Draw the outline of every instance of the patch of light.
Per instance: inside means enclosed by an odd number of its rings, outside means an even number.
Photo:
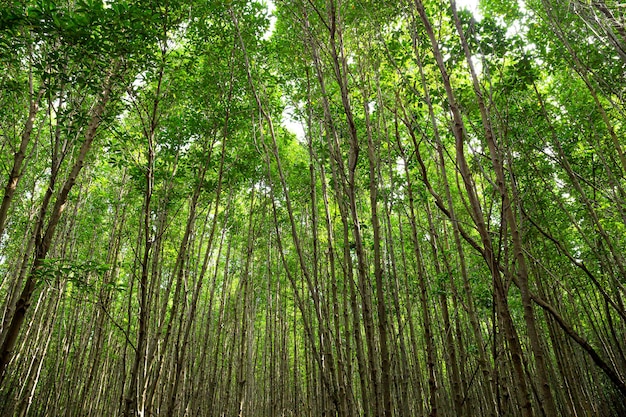
[[[465,9],[471,12],[475,19],[478,21],[482,20],[482,15],[479,9],[479,0],[456,0],[456,6],[457,10]]]
[[[553,178],[556,188],[559,188],[557,189],[562,190],[566,188],[565,182],[559,178],[557,174],[555,173],[553,174]]]
[[[552,147],[548,145],[549,146],[544,147],[543,152],[548,156],[553,159],[555,159],[556,155],[553,148]]]
[[[507,24],[507,30],[504,36],[508,39],[518,36],[526,40],[529,27],[529,25],[533,18],[529,16],[526,10],[524,3],[520,1],[519,6],[519,11],[521,14],[521,18],[516,19],[510,23]]]
[[[275,30],[276,18],[274,13],[275,9],[275,5],[273,0],[265,0],[264,5],[266,6],[269,18],[269,26],[268,28],[262,37],[263,40],[268,40],[271,36]]]
[[[295,119],[295,107],[290,105],[286,106],[282,113],[282,124],[285,128],[296,136],[297,140],[301,143],[305,143],[305,130],[303,124],[299,121]]]
[[[135,89],[139,89],[146,85],[146,77],[147,71],[140,72],[142,73],[137,74],[135,78],[132,83],[132,87]]]
[[[268,186],[265,182],[261,180],[262,181],[255,182],[252,186],[248,188],[248,193],[256,192],[259,192],[263,194],[268,194],[271,190],[270,186]]]
[[[405,171],[405,162],[403,158],[399,157],[396,160],[396,165],[395,170],[396,168],[396,173],[400,175],[404,175]]]
[[[523,51],[527,53],[532,53],[538,50],[536,44],[532,43],[528,43],[523,46]],[[538,58],[535,58],[536,62],[540,65],[543,64],[543,61]]]
[[[53,100],[52,105],[53,110],[57,113],[61,110],[65,109],[67,104],[65,101],[61,101],[61,99],[59,98],[57,98]]]
[[[473,136],[470,136],[470,139],[468,143],[469,153],[473,155],[477,154],[479,155],[483,153],[483,150],[482,145],[479,139]]]
[[[480,77],[483,71],[483,63],[481,57],[475,55],[471,57],[472,63],[473,66],[476,74]]]
[[[522,28],[520,20],[516,20],[510,24],[505,34],[506,39],[510,39],[518,35],[522,34]]]
[[[522,14],[526,14],[528,10],[527,9],[524,0],[518,0],[518,6],[519,10]]]

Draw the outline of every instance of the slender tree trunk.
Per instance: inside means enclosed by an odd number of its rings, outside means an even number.
[[[38,112],[40,102],[45,90],[42,87],[34,97],[32,73],[29,73],[29,85],[31,97],[28,116],[23,130],[21,136],[21,141],[18,149],[14,156],[13,163],[6,186],[5,185],[4,194],[0,208],[0,241],[3,237],[8,212],[14,195],[23,172],[22,166],[26,157],[26,152],[30,142],[36,116]]]
[[[143,202],[141,232],[143,247],[140,263],[141,270],[137,289],[139,302],[137,337],[135,355],[129,377],[129,384],[124,395],[124,402],[123,417],[134,417],[137,413],[145,411],[139,409],[139,395],[138,388],[143,386],[144,379],[140,377],[141,364],[145,361],[147,350],[149,309],[150,305],[149,301],[151,297],[150,272],[154,273],[157,265],[153,265],[156,261],[158,253],[153,254],[153,249],[159,246],[157,240],[161,240],[153,233],[152,209],[155,175],[155,143],[160,111],[159,107],[165,68],[165,56],[166,50],[162,48],[156,91],[148,117],[143,126],[144,136],[147,143],[145,170],[145,189],[143,197]]]

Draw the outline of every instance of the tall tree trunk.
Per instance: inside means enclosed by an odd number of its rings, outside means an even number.
[[[32,71],[29,75],[30,104],[28,116],[23,130],[21,136],[20,144],[14,155],[13,163],[6,186],[5,187],[2,202],[0,205],[0,241],[4,233],[8,211],[10,207],[12,200],[23,172],[22,166],[26,157],[26,152],[31,139],[31,136],[34,125],[35,119],[39,109],[39,105],[44,93],[44,88],[40,88],[36,96],[34,95],[33,86],[33,78]]]
[[[150,287],[151,260],[157,259],[158,254],[152,254],[154,248],[158,246],[159,237],[153,233],[152,204],[155,176],[155,142],[160,112],[160,105],[165,67],[165,58],[166,50],[164,46],[161,52],[161,61],[159,65],[156,90],[152,105],[142,126],[146,143],[146,161],[144,169],[145,188],[143,200],[141,232],[143,249],[140,261],[140,276],[137,290],[139,302],[137,337],[135,355],[128,379],[129,383],[124,398],[123,417],[134,417],[139,411],[143,414],[144,410],[139,410],[138,387],[142,387],[143,377],[140,382],[141,363],[144,363],[147,350],[147,339],[149,311]],[[136,105],[139,112],[142,110]],[[152,269],[154,274],[155,264]]]

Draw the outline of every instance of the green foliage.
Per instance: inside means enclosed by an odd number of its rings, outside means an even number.
[[[593,14],[589,2],[572,2],[570,7],[546,0],[480,2],[482,19],[463,9],[458,14],[479,85],[475,87],[448,1],[423,2],[452,88],[452,101],[415,2],[276,1],[274,32],[268,33],[271,17],[261,1],[188,2],[147,0],[55,1],[6,2],[0,12],[0,164],[5,180],[13,165],[34,96],[41,98],[0,246],[0,299],[15,299],[33,262],[41,308],[27,314],[29,334],[21,335],[8,385],[0,387],[0,398],[33,407],[21,414],[46,414],[49,406],[81,416],[83,400],[101,388],[91,414],[114,415],[120,408],[108,399],[142,397],[120,391],[131,386],[132,360],[139,354],[138,380],[165,415],[168,405],[194,415],[343,413],[321,407],[335,404],[335,392],[343,393],[353,415],[375,415],[376,383],[382,381],[382,340],[389,342],[394,416],[406,400],[406,415],[434,413],[429,404],[450,405],[461,383],[465,414],[489,414],[485,404],[500,404],[491,414],[518,414],[521,408],[514,396],[488,401],[485,396],[513,392],[511,342],[495,297],[494,274],[505,282],[504,308],[511,316],[529,381],[536,381],[539,363],[530,340],[526,302],[516,285],[522,277],[521,257],[526,261],[529,292],[545,301],[616,369],[621,365],[623,316],[613,311],[623,296],[626,213],[622,159],[624,63],[602,13]],[[537,302],[531,306],[549,371],[549,385],[558,397],[600,408],[606,388],[600,370]],[[45,232],[50,210],[73,165],[109,75],[113,87],[91,151],[67,201],[47,259],[32,259],[39,212]],[[304,137],[296,137],[281,122],[286,109],[306,128]],[[432,403],[405,393],[423,391],[432,377],[438,389]],[[578,383],[562,360],[564,355],[584,371],[580,389],[565,391]],[[504,212],[511,207],[518,235],[514,236]],[[494,161],[502,161],[504,184],[500,184]],[[40,377],[32,378],[33,361],[41,361]],[[461,171],[461,156],[468,161],[469,173]],[[505,208],[501,190],[507,193],[511,205]],[[494,259],[488,258],[487,243],[493,246]],[[451,117],[457,103],[461,120]],[[532,395],[533,411],[542,407]],[[181,381],[172,396],[178,371]],[[464,137],[455,130],[462,121]],[[606,2],[616,14],[616,2]]]
[[[107,264],[94,261],[75,262],[61,259],[49,258],[38,261],[38,266],[35,271],[36,277],[40,285],[45,284],[50,286],[57,287],[62,284],[69,283],[80,292],[88,293],[92,293],[96,290],[98,283],[93,281],[94,276],[102,278],[103,275],[108,272],[111,266]],[[105,285],[113,289],[118,290],[122,287],[109,283]]]

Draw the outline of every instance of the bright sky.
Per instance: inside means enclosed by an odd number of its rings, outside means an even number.
[[[458,0],[456,1],[457,9],[459,9],[466,8],[475,13],[479,12],[478,11],[478,6],[479,0]]]
[[[276,19],[273,14],[273,13],[275,9],[274,1],[272,0],[265,0],[264,3],[267,7],[270,17],[270,24],[268,29],[265,34],[264,33],[263,39],[267,40],[270,37],[274,30]]]
[[[304,141],[305,135],[303,123],[295,120],[293,115],[294,109],[292,106],[287,106],[283,112],[282,117],[282,123],[285,128],[294,134],[295,134],[299,141]],[[482,16],[479,11],[478,6],[479,0],[456,0],[457,9],[467,9],[472,12],[472,13],[477,20],[481,20]],[[268,30],[264,35],[264,39],[268,39],[274,29],[275,19],[272,15],[270,18],[270,26]],[[273,0],[265,0],[265,4],[267,5],[270,15],[275,9]]]
[[[456,0],[456,4],[457,10],[467,9],[473,14],[476,21],[480,21],[482,19],[482,15],[479,9],[479,0]]]

